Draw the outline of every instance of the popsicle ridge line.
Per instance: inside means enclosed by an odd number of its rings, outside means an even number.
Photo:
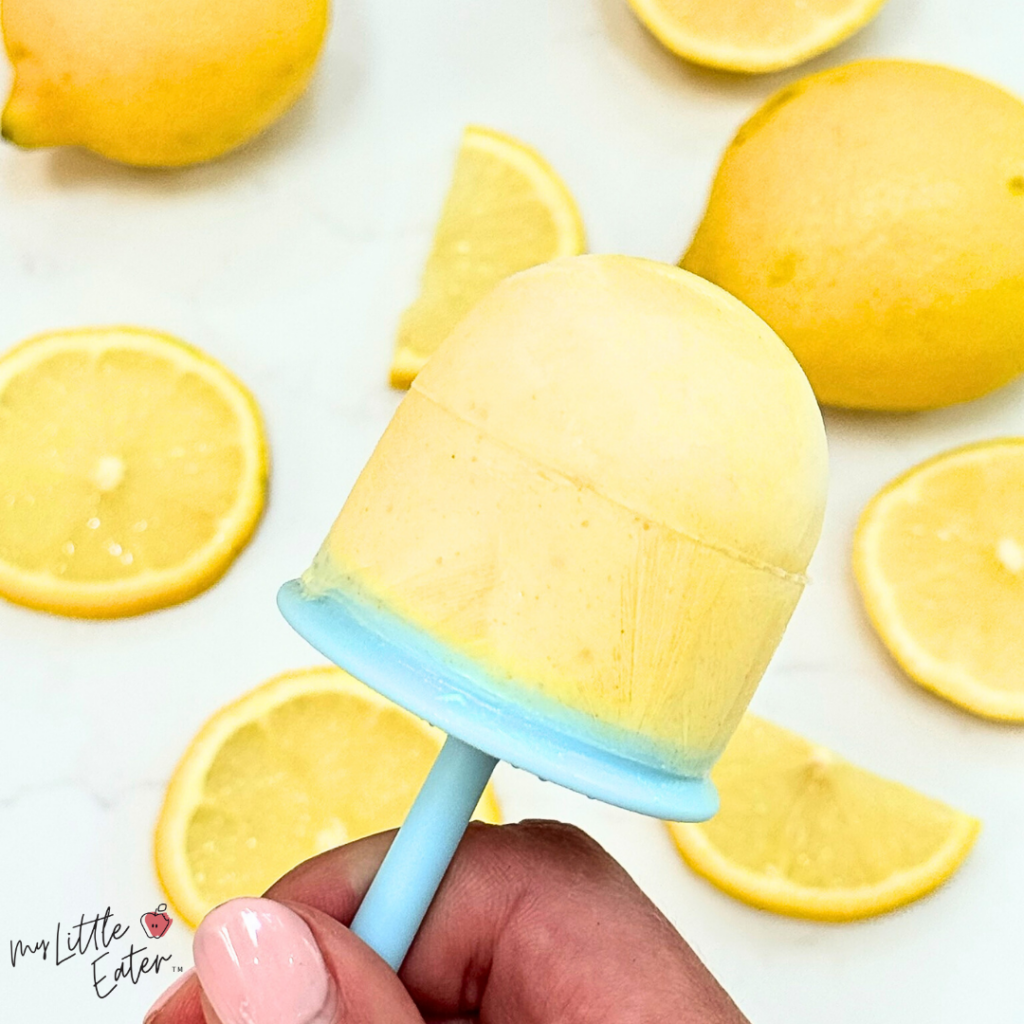
[[[546,473],[559,478],[580,489],[588,490],[602,499],[628,512],[643,521],[676,534],[701,547],[715,551],[751,568],[766,572],[804,587],[808,581],[806,574],[793,572],[751,556],[733,547],[696,536],[680,528],[651,517],[620,498],[613,496],[596,485],[594,481],[573,474],[549,464],[534,454],[521,449],[488,431],[479,423],[459,413],[424,389],[416,378],[410,389],[445,413],[476,430],[491,442],[514,453],[521,458],[531,461]]]

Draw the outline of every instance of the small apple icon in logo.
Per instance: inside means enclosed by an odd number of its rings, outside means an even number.
[[[151,938],[156,939],[160,938],[167,932],[173,921],[166,912],[168,906],[162,902],[155,911],[143,914],[140,920],[144,931]]]

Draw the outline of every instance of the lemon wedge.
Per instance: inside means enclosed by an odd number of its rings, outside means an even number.
[[[836,921],[851,920],[883,913],[922,897],[949,878],[972,847],[980,828],[979,821],[899,784],[880,778],[841,759],[830,751],[748,713],[711,775],[721,795],[721,810],[712,820],[699,824],[670,823],[668,827],[684,859],[697,872],[728,893],[753,906],[793,916]]]
[[[251,395],[224,367],[199,351],[167,335],[133,328],[113,327],[56,332],[32,338],[0,358],[0,596],[25,605],[71,616],[109,617],[133,614],[184,600],[211,585],[224,572],[252,534],[264,505],[267,475],[267,448],[259,412]]]
[[[198,732],[172,775],[154,837],[157,871],[170,901],[193,927],[214,906],[235,896],[260,894],[296,864],[327,849],[401,824],[443,743],[444,734],[382,697],[338,668],[324,667],[283,673],[215,713]],[[494,823],[500,820],[492,788],[485,789],[476,817]]]
[[[420,295],[402,316],[391,374],[392,386],[407,388],[425,362],[465,314],[500,281],[514,273],[562,256],[578,255],[584,251],[585,241],[581,219],[573,198],[559,177],[537,152],[512,137],[478,126],[465,129],[452,181],[423,276]]]
[[[854,542],[854,570],[869,617],[896,660],[916,682],[977,715],[1009,721],[1024,721],[1024,438],[1006,438],[958,448],[918,465],[885,488],[863,511]]]

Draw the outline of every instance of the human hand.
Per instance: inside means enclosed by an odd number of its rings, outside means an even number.
[[[607,852],[578,829],[555,822],[532,821],[506,826],[471,825],[398,975],[347,928],[395,833],[376,835],[323,854],[300,865],[272,886],[264,898],[233,899],[212,911],[199,926],[194,939],[195,969],[150,1011],[144,1024],[421,1024],[428,1022],[503,1024],[744,1024],[746,1020],[678,933]]]

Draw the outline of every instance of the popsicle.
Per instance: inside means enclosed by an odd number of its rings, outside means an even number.
[[[352,926],[398,968],[494,764],[499,758],[599,799],[671,820],[704,820],[718,805],[707,775],[747,706],[799,599],[823,518],[828,459],[821,416],[809,384],[786,346],[756,315],[721,289],[679,268],[624,256],[583,256],[548,263],[505,280],[466,317],[416,377],[307,573],[283,588],[278,601],[286,617],[314,646],[365,682],[450,734],[448,742]]]

